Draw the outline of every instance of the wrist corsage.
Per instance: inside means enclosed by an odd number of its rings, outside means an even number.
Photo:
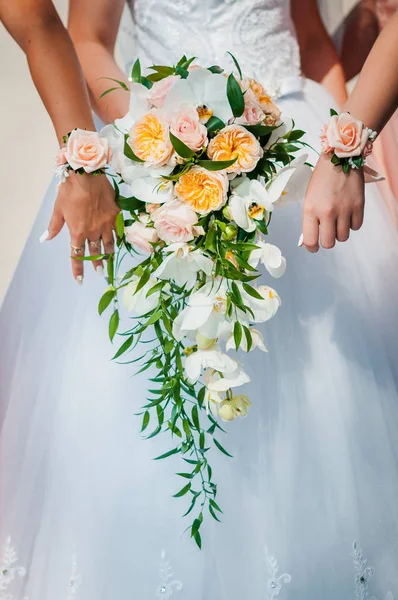
[[[345,174],[350,168],[354,169],[358,169],[364,166],[367,158],[372,152],[373,148],[373,144],[377,136],[376,132],[364,126],[362,121],[355,119],[350,113],[346,112],[339,114],[332,109],[329,124],[324,126],[321,136],[322,147],[323,153],[329,155],[332,163],[336,166],[341,166]]]
[[[104,174],[107,166],[111,158],[111,152],[107,138],[101,138],[99,133],[80,129],[75,129],[62,139],[65,145],[59,150],[56,159],[56,167],[55,172],[61,183],[65,182],[70,170],[82,174],[86,173],[96,175]]]

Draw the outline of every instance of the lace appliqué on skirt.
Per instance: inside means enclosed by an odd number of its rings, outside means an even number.
[[[175,591],[182,591],[183,585],[181,581],[173,579],[174,575],[173,574],[171,562],[167,560],[165,551],[162,551],[161,556],[161,562],[159,574],[160,580],[161,582],[158,586],[156,592],[156,598],[162,600],[169,600]]]
[[[367,565],[368,563],[356,541],[353,545],[353,553],[354,567],[356,572],[355,579],[355,596],[357,600],[377,600],[376,596],[370,596],[369,584],[371,579],[375,576],[375,571],[373,567]],[[392,592],[388,592],[384,600],[394,600]]]

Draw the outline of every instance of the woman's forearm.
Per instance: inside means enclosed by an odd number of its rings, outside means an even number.
[[[127,113],[129,105],[129,94],[121,88],[113,91],[101,98],[101,95],[107,90],[119,85],[110,79],[112,78],[128,84],[128,79],[126,75],[118,66],[111,52],[99,42],[91,41],[76,41],[75,45],[85,76],[89,91],[92,108],[104,123],[109,123],[123,116]]]
[[[0,15],[3,23],[25,52],[33,80],[53,123],[58,139],[61,145],[63,136],[76,127],[85,129],[94,130],[94,125],[87,90],[77,57],[72,42],[55,9],[49,0],[16,0],[12,2],[0,0]]]
[[[127,114],[129,103],[129,94],[122,89],[113,91],[100,98],[105,91],[113,87],[117,87],[116,83],[106,78],[110,78],[122,81],[128,84],[128,79],[126,75],[118,66],[114,58],[114,49],[125,0],[70,0],[69,23],[68,28],[80,60],[90,93],[90,98],[94,109],[103,122],[108,123]]]
[[[390,23],[380,35],[366,61],[357,84],[345,105],[344,109],[357,118],[363,121],[366,126],[380,132],[398,106],[398,14],[392,18]]]

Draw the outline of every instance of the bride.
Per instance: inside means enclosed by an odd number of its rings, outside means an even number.
[[[63,234],[42,245],[37,242],[49,219],[54,191],[49,191],[0,314],[1,534],[5,544],[0,573],[0,600],[103,600],[110,598],[220,600],[293,598],[297,600],[391,598],[398,593],[398,397],[397,282],[398,240],[375,190],[369,189],[364,227],[345,244],[314,256],[297,247],[302,221],[300,206],[286,205],[274,215],[272,234],[288,259],[288,271],[277,287],[285,301],[279,316],[263,330],[270,354],[250,364],[252,409],[246,421],[228,424],[228,448],[236,458],[214,457],[223,523],[207,522],[203,529],[203,548],[200,552],[188,536],[182,536],[184,500],[174,499],[179,459],[159,463],[151,459],[168,449],[159,438],[142,442],[135,414],[145,401],[147,385],[145,374],[129,379],[128,368],[111,363],[105,325],[96,314],[96,303],[104,287],[100,277],[71,288]],[[260,79],[278,98],[278,105],[308,133],[308,143],[319,147],[318,136],[333,100],[320,84],[301,76],[300,53],[287,0],[135,0],[133,6],[135,54],[145,63],[172,63],[182,53],[198,56],[201,63],[225,63],[225,50],[234,51],[246,73]],[[124,91],[97,98],[109,85],[100,76],[122,78],[111,55],[123,3],[119,0],[76,0],[71,4],[70,29],[85,72],[94,108],[105,122],[123,114],[129,101]],[[292,1],[305,73],[339,91],[340,72],[315,11],[315,0]],[[329,68],[315,57],[327,58]]]

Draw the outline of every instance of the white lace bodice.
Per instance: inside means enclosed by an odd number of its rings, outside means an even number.
[[[184,54],[197,57],[199,62],[204,65],[218,64],[222,66],[231,65],[225,52],[229,51],[235,54],[246,74],[256,77],[269,86],[276,84],[282,79],[300,76],[300,62],[299,49],[290,15],[290,0],[129,0],[135,27],[135,52],[146,64],[169,64],[174,62]]]

